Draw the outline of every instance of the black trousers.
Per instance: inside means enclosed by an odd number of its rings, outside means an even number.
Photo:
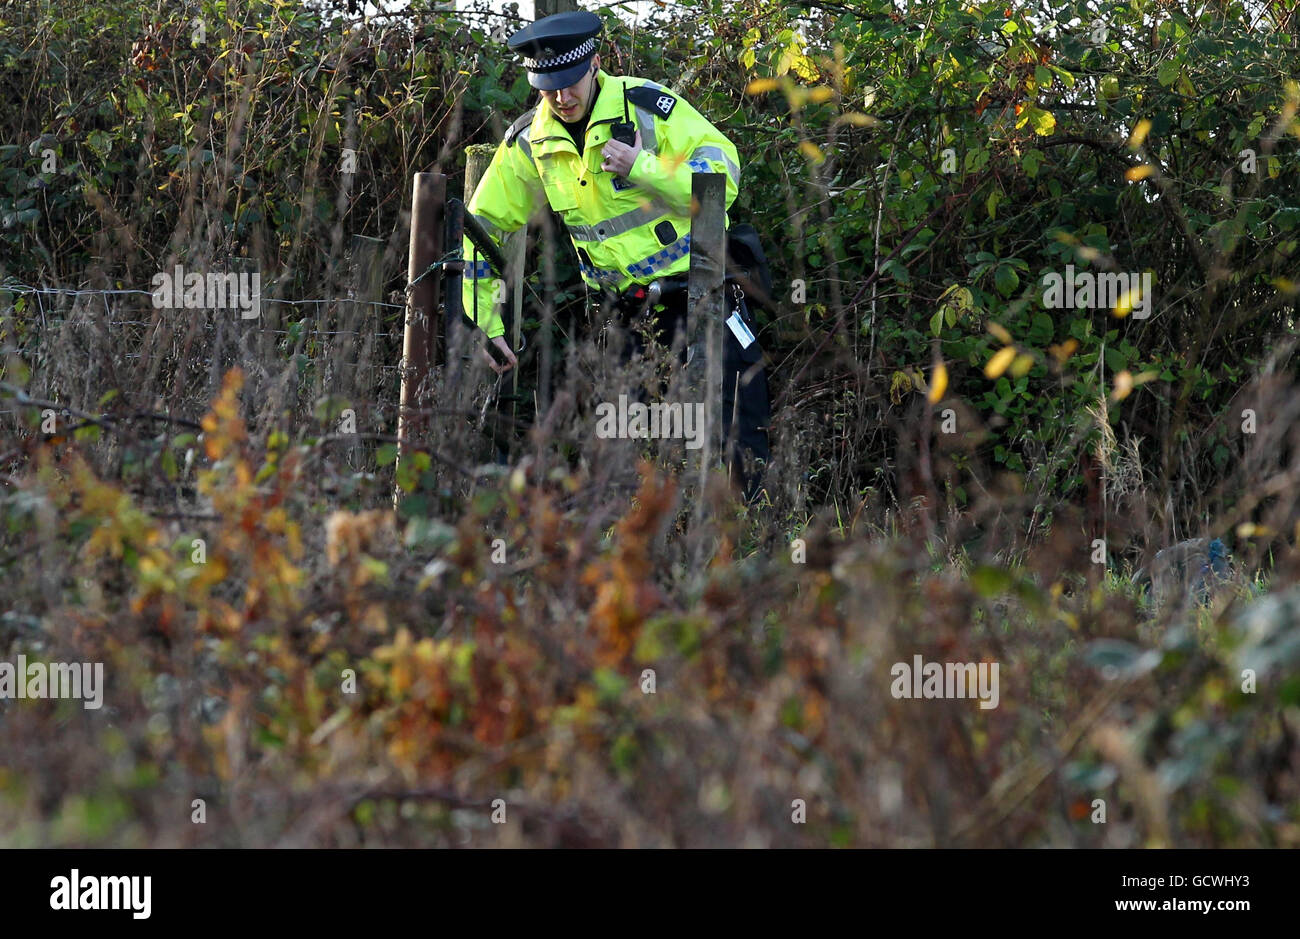
[[[762,490],[765,471],[770,458],[768,431],[770,420],[770,399],[762,351],[756,339],[744,348],[731,329],[723,325],[723,377],[722,398],[724,439],[731,442],[728,458],[733,481],[741,488],[748,503],[756,501]],[[685,330],[688,294],[686,290],[678,290],[665,295],[661,301],[664,308],[653,313],[651,325],[656,341],[670,349],[678,332]],[[638,309],[618,310],[617,321],[630,332],[631,341],[623,345],[623,361],[645,351],[644,330],[635,328],[642,315]],[[742,297],[736,297],[729,282],[725,287],[728,318],[737,309],[752,333],[757,334],[758,327]],[[680,360],[685,361],[686,353],[684,349]]]

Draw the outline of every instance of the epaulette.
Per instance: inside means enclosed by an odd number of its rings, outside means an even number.
[[[520,131],[531,124],[537,109],[533,108],[516,120],[505,133],[504,140],[507,146],[513,145],[514,140]]]
[[[653,112],[665,120],[669,117],[677,103],[676,97],[665,89],[649,84],[627,89],[626,97],[637,105]]]

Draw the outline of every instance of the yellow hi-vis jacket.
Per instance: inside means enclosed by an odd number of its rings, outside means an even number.
[[[499,248],[506,234],[523,228],[543,197],[564,220],[579,258],[581,274],[588,285],[619,290],[689,270],[692,173],[698,172],[726,173],[726,205],[730,208],[738,192],[740,172],[735,146],[690,104],[659,84],[630,76],[610,76],[601,69],[596,76],[600,88],[591,110],[581,157],[565,126],[543,102],[516,121],[498,147],[467,206]],[[465,267],[462,309],[492,339],[504,333],[494,275],[484,257],[475,261],[475,250],[467,235],[463,244]],[[623,93],[627,87],[629,115],[640,131],[642,148],[625,181],[600,168],[613,123],[624,120]]]

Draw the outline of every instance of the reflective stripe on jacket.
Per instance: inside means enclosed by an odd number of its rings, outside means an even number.
[[[543,199],[563,218],[578,255],[581,274],[591,287],[607,286],[620,291],[633,284],[689,270],[691,181],[694,172],[726,173],[726,205],[730,208],[738,192],[740,172],[736,148],[718,129],[687,102],[659,84],[630,76],[611,76],[602,70],[596,75],[600,88],[591,110],[582,157],[563,123],[542,103],[533,110],[530,124],[514,126],[499,146],[467,206],[499,247],[505,235],[523,227]],[[604,146],[611,138],[612,123],[623,120],[623,88],[649,87],[663,93],[657,110],[628,102],[628,112],[640,131],[642,148],[626,180],[617,186],[615,174],[600,169]],[[491,339],[504,333],[495,282],[485,259],[475,260],[475,249],[467,236],[462,247],[466,261],[463,294],[464,311]]]

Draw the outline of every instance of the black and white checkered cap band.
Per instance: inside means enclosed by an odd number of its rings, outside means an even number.
[[[567,52],[553,58],[541,60],[529,58],[523,60],[526,68],[535,71],[552,69],[577,62],[589,56],[594,52],[596,43],[594,38],[590,38],[575,48]]]

